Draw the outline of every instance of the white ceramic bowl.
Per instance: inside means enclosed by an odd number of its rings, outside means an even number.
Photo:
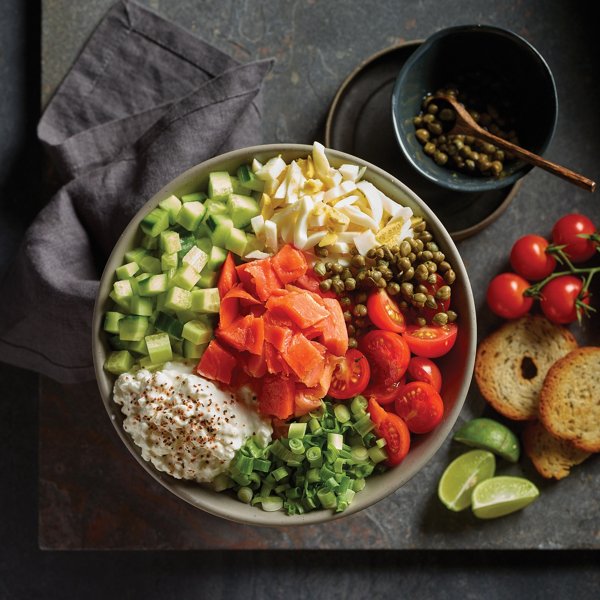
[[[196,483],[180,481],[156,470],[152,465],[142,459],[139,449],[122,428],[123,417],[118,406],[112,400],[112,389],[115,378],[102,369],[109,348],[102,327],[103,314],[109,307],[109,297],[116,268],[121,265],[124,253],[134,246],[139,224],[143,217],[163,199],[172,194],[179,196],[206,188],[209,172],[217,170],[233,171],[242,164],[249,163],[255,157],[262,161],[280,153],[287,162],[296,158],[307,156],[312,150],[312,146],[295,144],[278,144],[251,147],[226,153],[191,168],[169,183],[145,204],[127,226],[114,248],[106,264],[101,280],[93,318],[93,354],[98,385],[104,404],[114,426],[125,445],[143,468],[162,485],[177,496],[198,508],[221,517],[246,524],[266,526],[286,526],[318,523],[332,520],[355,513],[377,502],[395,491],[421,470],[437,451],[450,432],[462,408],[472,376],[476,344],[476,318],[473,297],[465,267],[449,234],[435,215],[420,198],[402,183],[381,169],[361,159],[338,151],[328,150],[327,155],[333,166],[349,163],[367,167],[365,178],[392,199],[412,208],[414,213],[425,218],[436,241],[455,270],[457,277],[453,289],[453,309],[459,313],[459,332],[455,346],[450,353],[438,361],[443,377],[442,395],[445,405],[445,412],[442,423],[431,433],[413,437],[411,450],[402,464],[382,474],[368,478],[366,488],[356,495],[350,507],[342,513],[334,513],[329,510],[319,510],[302,515],[288,516],[282,512],[266,512],[259,508],[244,504],[226,493],[218,493]]]

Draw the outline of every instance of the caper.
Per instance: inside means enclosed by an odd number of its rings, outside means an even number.
[[[347,331],[349,336],[351,336],[355,335],[356,331],[356,327],[352,324],[348,324],[347,327]]]
[[[410,259],[406,257],[402,257],[397,261],[397,265],[400,270],[405,271],[409,269],[410,268],[412,263],[411,263]]]
[[[328,250],[326,247],[322,247],[316,246],[314,251],[317,256],[324,258],[328,256]]]
[[[337,263],[333,263],[330,270],[334,273],[336,274],[340,274],[343,272],[344,268],[341,264]]]
[[[376,249],[375,253],[375,257],[380,259],[384,258],[384,252],[382,247],[380,247]]]
[[[313,269],[320,277],[324,276],[327,270],[324,263],[320,262],[318,262],[314,265]]]
[[[414,294],[412,299],[415,304],[420,305],[425,305],[425,304],[427,300],[427,296],[424,294],[419,292],[419,293]]]
[[[368,298],[367,294],[363,292],[362,292],[355,294],[355,302],[360,303],[366,303]]]
[[[448,155],[440,150],[436,150],[436,151],[433,156],[434,160],[437,164],[441,166],[445,165],[448,161]]]
[[[408,258],[412,265],[416,260],[416,255],[414,252],[410,252],[412,253],[409,253]]]
[[[427,225],[425,221],[421,218],[417,217],[415,220],[411,219],[412,228],[414,232],[419,232],[425,230]]]
[[[438,299],[443,301],[449,299],[451,295],[451,290],[450,286],[446,285],[444,285],[439,288],[436,293],[435,297]]]
[[[349,268],[345,268],[341,273],[341,278],[344,282],[347,279],[352,277],[353,275]]]
[[[330,279],[325,279],[320,282],[319,285],[320,290],[326,292],[330,290],[331,288],[332,283]]]
[[[435,273],[437,270],[437,265],[434,261],[430,260],[429,260],[424,263],[423,263],[426,267],[429,273]]]
[[[453,121],[456,119],[456,115],[453,109],[449,108],[443,108],[439,113],[439,119],[443,121]]]
[[[406,257],[411,251],[411,247],[410,243],[406,240],[403,240],[400,245],[399,249],[401,257]]]
[[[430,232],[426,231],[419,234],[419,237],[423,242],[427,242],[432,240],[433,238],[432,234]]]
[[[361,283],[361,282],[365,281],[367,274],[366,270],[362,270],[358,272],[355,277],[357,281],[357,283]]]
[[[456,312],[452,310],[447,310],[446,313],[448,318],[448,322],[452,322],[456,321],[457,317],[458,316]]]
[[[386,279],[383,278],[377,281],[377,287],[381,288],[385,288],[387,286],[387,282]]]
[[[356,287],[357,283],[355,279],[351,277],[349,277],[349,278],[345,280],[344,285],[346,290],[348,291],[352,291],[357,288]]]
[[[396,256],[399,252],[400,248],[399,245],[396,244],[390,247],[390,251],[392,255],[392,258]]]
[[[437,285],[437,277],[435,273],[431,273],[428,277],[427,279],[427,283],[428,283],[431,285]]]
[[[350,323],[351,322],[353,317],[352,316],[351,312],[347,311],[344,311],[343,314],[344,319],[346,323]]]
[[[490,170],[493,175],[497,177],[498,176],[502,173],[503,167],[503,166],[502,162],[496,160],[490,163]]]
[[[367,251],[367,257],[372,259],[375,258],[376,251],[375,248],[371,248],[371,249]]]
[[[400,285],[395,282],[391,282],[387,284],[386,290],[389,294],[393,296],[396,295],[400,292]]]
[[[356,318],[354,321],[355,326],[359,329],[360,329],[364,328],[367,324],[367,321],[364,319],[360,318]]]
[[[435,115],[439,110],[439,106],[434,102],[429,102],[426,109],[428,113]]]
[[[348,342],[348,348],[356,348],[358,347],[358,343],[356,339],[353,337],[349,337]]]
[[[446,261],[444,260],[438,264],[438,271],[442,272],[443,273],[451,269],[451,265]]]
[[[433,258],[433,253],[429,250],[424,250],[418,255],[416,257],[424,262],[427,261],[431,261]]]
[[[432,309],[437,309],[438,306],[436,301],[433,295],[429,294],[426,297],[425,307],[426,306]]]
[[[342,296],[339,300],[340,305],[345,309],[351,306],[352,304],[352,300],[347,296]]]
[[[360,267],[364,267],[366,263],[365,257],[359,254],[360,255],[353,256],[351,260],[351,264],[352,266],[360,268]]]
[[[373,270],[370,273],[370,277],[376,282],[380,280],[382,277],[381,271]]]
[[[436,243],[434,242],[428,242],[425,247],[427,251],[433,252],[437,252],[439,249]]]
[[[456,277],[456,276],[455,272],[451,269],[450,269],[444,273],[444,279],[447,284],[451,285],[455,281]]]
[[[443,130],[442,125],[438,122],[427,123],[427,127],[430,133],[436,136],[440,136],[442,134]]]
[[[403,274],[402,279],[403,282],[407,282],[411,281],[414,277],[415,275],[415,271],[413,267],[411,266],[410,268],[406,270]]]
[[[401,283],[400,290],[403,297],[409,300],[413,297],[414,289],[413,284],[409,283],[410,282]]]
[[[415,126],[416,127],[420,127],[423,123],[422,117],[419,115],[413,118],[413,123]]]
[[[421,317],[417,317],[416,322],[419,326],[423,327],[427,325],[427,322],[425,318]]]
[[[376,267],[380,268],[383,267],[387,267],[389,266],[389,262],[386,260],[382,259],[378,259],[376,262]]]
[[[424,152],[429,155],[433,155],[435,153],[436,149],[436,144],[430,141],[426,143],[425,144],[423,148]]]
[[[432,319],[435,324],[442,326],[447,324],[448,320],[448,315],[444,312],[439,312],[434,315],[433,319]]]
[[[417,292],[427,294],[429,293],[429,290],[425,285],[421,284],[417,284],[414,289],[415,289],[415,293]]]
[[[414,275],[418,282],[419,281],[424,281],[428,278],[429,274],[429,272],[427,268],[424,264],[419,264],[421,265],[418,265],[415,271],[415,275]]]
[[[423,251],[424,247],[424,244],[422,240],[420,239],[416,239],[414,240],[415,244],[415,250],[418,252]]]
[[[424,115],[423,116],[423,122],[427,124],[435,121],[435,116],[431,114],[426,114]]]
[[[505,152],[502,150],[496,150],[496,152],[494,154],[494,160],[499,161],[501,162],[505,160]]]
[[[339,295],[343,293],[345,290],[345,286],[343,282],[339,281],[334,281],[332,285],[332,288],[335,293]]]
[[[432,260],[438,264],[438,265],[445,260],[445,256],[442,252],[438,251],[434,252],[433,253]]]
[[[398,303],[398,307],[403,311],[407,310],[409,307],[408,303],[404,300],[402,300]]]

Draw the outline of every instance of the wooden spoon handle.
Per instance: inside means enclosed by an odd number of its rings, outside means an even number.
[[[515,155],[516,157],[552,173],[588,191],[593,192],[596,188],[596,182],[585,177],[565,167],[558,165],[539,156],[506,140],[479,128],[477,132],[470,129],[465,128],[464,132],[468,135],[473,135]]]

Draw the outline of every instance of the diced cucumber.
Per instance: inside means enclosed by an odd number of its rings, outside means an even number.
[[[263,244],[255,235],[251,234],[246,234],[246,238],[247,242],[244,252],[244,256],[248,255],[251,252],[258,250],[263,250]]]
[[[132,286],[130,280],[119,280],[113,283],[113,291],[116,298],[121,299],[130,299],[133,295],[133,291]]]
[[[193,320],[186,323],[183,328],[182,337],[196,345],[208,343],[212,339],[213,333],[212,328],[202,321],[198,320]]]
[[[160,259],[147,255],[141,259],[141,263],[140,265],[142,269],[145,273],[158,274],[162,271]]]
[[[129,311],[129,303],[131,296],[125,296],[127,297],[120,296],[116,293],[114,289],[110,292],[109,296],[117,306],[126,311]]]
[[[177,319],[161,311],[158,311],[154,323],[156,329],[164,332],[176,338],[181,339],[183,327],[183,323]]]
[[[176,286],[174,286],[167,291],[164,303],[164,308],[175,311],[191,309],[191,292]]]
[[[176,314],[177,319],[183,324],[187,323],[189,321],[200,318],[203,315],[198,315],[198,313],[190,309],[188,310],[177,311]]]
[[[132,261],[125,264],[121,266],[116,269],[116,275],[119,280],[128,279],[132,277],[139,271],[139,267],[137,263]]]
[[[196,238],[188,233],[189,234],[181,238],[181,250],[178,251],[178,256],[180,259],[183,258],[192,247],[196,245]]]
[[[177,269],[174,274],[169,280],[169,287],[179,287],[185,290],[190,290],[196,285],[200,278],[200,274],[191,265],[183,265]]]
[[[208,192],[209,197],[216,200],[225,200],[233,191],[232,183],[228,172],[224,171],[220,171],[209,173]]]
[[[212,242],[214,245],[224,247],[229,237],[233,224],[231,218],[221,215],[210,215],[206,222],[208,227],[211,231],[210,237]]]
[[[178,266],[178,253],[176,252],[172,254],[163,253],[161,256],[161,266],[163,273],[171,269],[176,269]]]
[[[194,193],[186,194],[181,197],[181,201],[184,203],[191,202],[203,202],[207,199],[207,195],[205,193],[201,192],[196,192]]]
[[[159,207],[166,211],[168,214],[170,226],[176,223],[176,218],[182,205],[182,201],[173,194],[159,203]]]
[[[126,350],[119,351],[115,351],[110,353],[104,364],[104,369],[109,372],[115,375],[119,375],[130,370],[135,362],[133,356]]]
[[[154,237],[148,235],[144,235],[141,241],[141,246],[147,250],[153,250],[157,248],[158,248],[158,236]]]
[[[165,210],[159,207],[155,207],[149,214],[145,216],[140,225],[142,231],[151,237],[156,237],[163,231],[169,227],[169,213]]]
[[[207,271],[205,268],[200,277],[196,283],[197,287],[202,289],[211,288],[215,287],[217,283],[218,277],[218,273],[214,271]]]
[[[112,335],[108,340],[110,347],[114,350],[128,350],[129,342],[121,340],[118,335]]]
[[[184,203],[177,217],[177,223],[189,231],[194,231],[201,222],[206,210],[204,206],[201,202],[195,201]]]
[[[239,256],[243,256],[247,242],[246,235],[244,232],[236,228],[231,228],[229,236],[225,244],[225,248],[230,251]]]
[[[167,274],[161,273],[159,274],[153,275],[146,279],[138,283],[139,293],[142,296],[155,296],[167,290],[168,288],[168,279]]]
[[[213,246],[211,240],[207,237],[203,237],[198,239],[197,239],[195,243],[198,248],[199,248],[208,255],[210,255],[211,250]]]
[[[163,332],[144,337],[145,339],[149,357],[152,363],[156,363],[165,362],[171,360],[173,356],[172,350],[168,334]]]
[[[127,342],[128,347],[126,348],[130,351],[139,355],[147,355],[148,352],[146,344],[145,339],[133,342]]]
[[[186,254],[182,259],[182,264],[192,266],[197,272],[201,272],[208,260],[208,254],[195,245]]]
[[[240,194],[247,195],[251,190],[243,185],[237,176],[230,176],[233,192],[235,194]]]
[[[208,288],[206,289],[193,290],[191,293],[191,309],[194,311],[204,313],[219,313],[220,305],[220,298],[218,288]]]
[[[204,204],[206,210],[205,221],[209,215],[227,215],[228,212],[226,202],[213,199],[209,198]]]
[[[140,247],[138,247],[125,253],[124,257],[126,262],[135,262],[139,265],[142,258],[147,254],[147,249]]]
[[[139,361],[139,365],[145,369],[152,371],[158,370],[162,368],[164,364],[163,362],[156,362],[156,363],[151,360],[150,356],[143,356]]]
[[[254,191],[261,192],[264,190],[264,182],[257,178],[252,170],[249,165],[243,165],[237,170],[237,175],[241,184],[245,187],[249,189]]]
[[[183,357],[190,359],[197,359],[201,358],[208,345],[208,343],[196,345],[188,340],[183,340]]]
[[[228,197],[227,206],[233,223],[235,227],[242,229],[250,225],[250,220],[254,217],[260,214],[260,209],[258,204],[255,199],[250,196],[238,194],[232,194]]]
[[[130,300],[130,310],[131,314],[135,315],[146,316],[150,317],[154,310],[152,298],[148,297],[142,297],[134,294]]]
[[[149,322],[147,317],[143,316],[131,315],[125,317],[119,321],[119,337],[125,341],[138,341],[144,338],[147,332]]]
[[[102,329],[108,333],[117,334],[119,333],[118,321],[126,316],[124,314],[116,311],[106,311]]]
[[[222,248],[217,246],[213,246],[209,254],[209,258],[206,266],[204,271],[215,271],[224,263],[226,259],[228,254],[226,250]]]
[[[210,244],[210,231],[206,225],[204,219],[197,228],[194,233],[195,236],[198,241],[202,239],[206,239]],[[206,219],[206,214],[205,217]]]
[[[163,252],[170,254],[175,253],[181,250],[181,240],[179,234],[175,231],[171,230],[167,230],[160,233],[160,246]]]

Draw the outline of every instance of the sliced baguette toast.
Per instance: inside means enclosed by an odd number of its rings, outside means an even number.
[[[589,452],[600,452],[600,347],[581,347],[569,353],[550,368],[541,390],[539,412],[542,423],[549,432],[560,439],[567,440],[581,450]]]
[[[579,464],[589,457],[590,453],[578,449],[570,442],[556,438],[549,433],[538,420],[527,424],[523,432],[523,444],[525,452],[532,462],[536,470],[544,477],[559,480],[569,475],[571,467]]]
[[[475,378],[483,396],[498,412],[511,419],[518,420],[532,420],[538,418],[538,408],[540,391],[546,375],[551,365],[577,347],[577,342],[573,335],[565,328],[551,323],[544,317],[535,315],[508,322],[482,341],[478,348],[475,366]]]

